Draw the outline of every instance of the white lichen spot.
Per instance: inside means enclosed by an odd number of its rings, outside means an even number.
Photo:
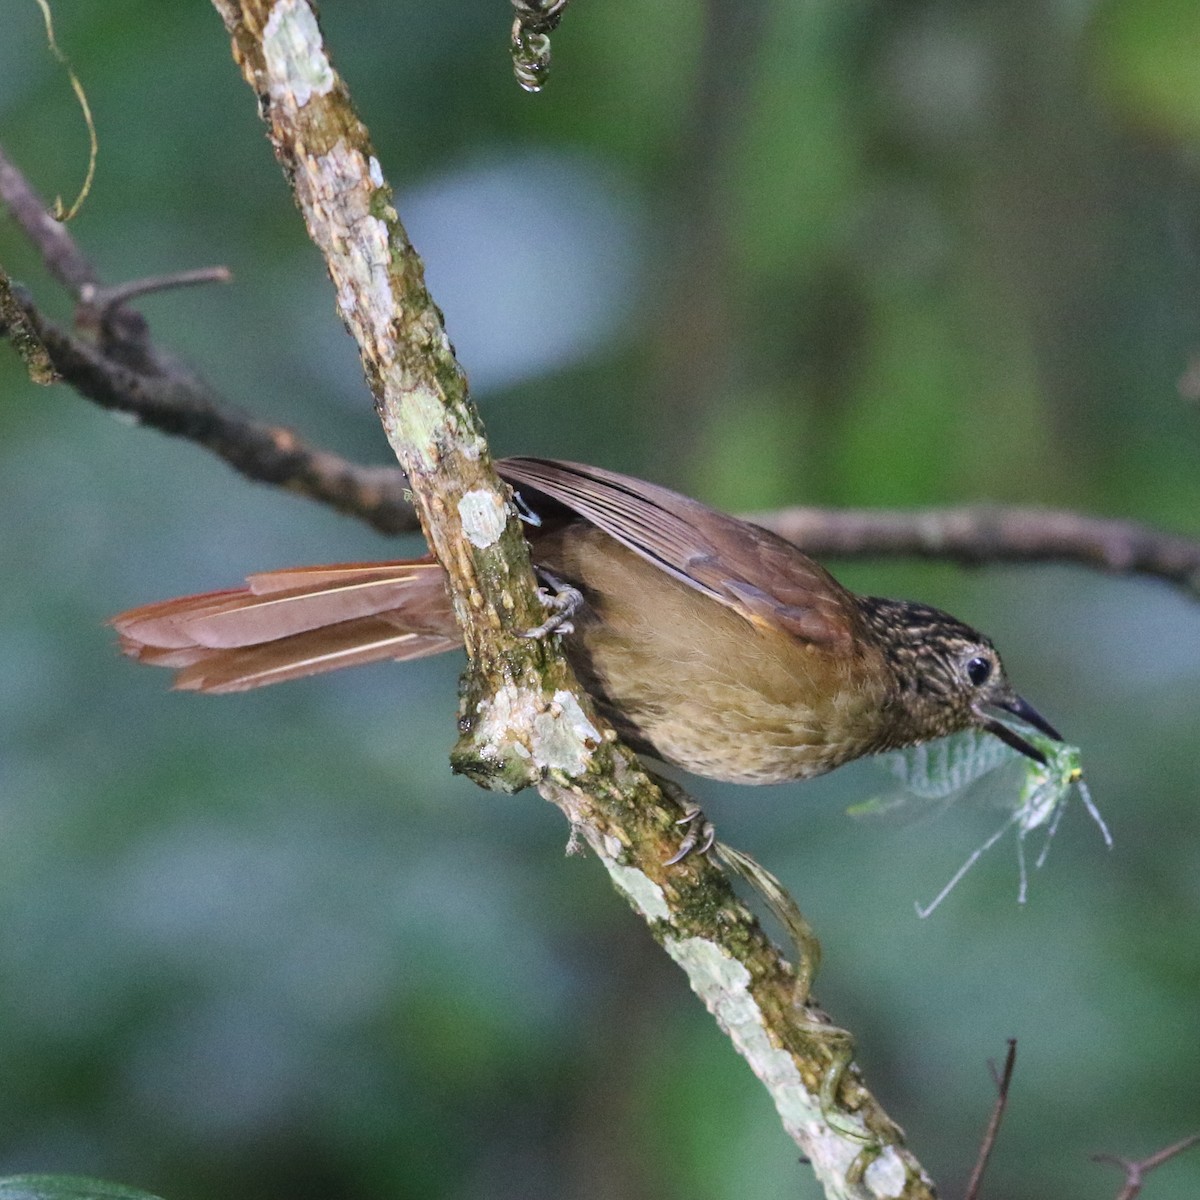
[[[907,1181],[907,1174],[904,1162],[894,1146],[888,1145],[870,1164],[864,1174],[864,1182],[871,1195],[878,1200],[895,1200],[903,1194]]]
[[[611,861],[608,865],[609,873],[615,884],[626,896],[642,916],[649,920],[667,920],[671,914],[662,888],[639,869]]]
[[[380,163],[373,155],[368,157],[368,172],[371,182],[377,187],[382,187],[384,183],[384,179]]]
[[[540,776],[555,771],[577,776],[586,768],[591,751],[599,741],[599,734],[571,694],[563,690],[556,693],[548,706],[537,696],[529,696],[512,687],[500,687],[492,698],[477,702],[472,741],[480,754],[494,761],[507,761],[517,754],[531,761]]]
[[[269,94],[277,102],[286,102],[289,98],[299,108],[304,107],[314,95],[324,95],[330,91],[335,81],[333,69],[324,51],[320,29],[309,5],[301,0],[277,0],[265,26],[262,41]]]
[[[494,493],[484,489],[475,489],[464,494],[458,502],[458,510],[464,534],[475,548],[485,549],[495,544],[503,532],[506,521],[506,506]]]
[[[418,386],[403,391],[403,406],[385,406],[381,415],[385,433],[391,445],[395,448],[406,446],[416,454],[422,470],[434,470],[438,461],[438,445],[445,439],[445,410],[439,395],[431,390]]]
[[[370,212],[371,190],[364,156],[340,139],[324,154],[315,159],[312,188],[324,207],[332,211],[328,226],[329,245],[325,245],[326,237],[318,237],[329,256],[337,287],[338,306],[344,319],[354,327],[362,328],[373,340],[376,353],[391,341],[391,325],[395,314],[391,281],[388,225]]]
[[[725,1031],[772,1096],[785,1128],[794,1136],[799,1136],[816,1161],[843,1175],[862,1148],[862,1144],[835,1131],[822,1116],[819,1096],[807,1090],[793,1056],[772,1042],[762,1012],[749,988],[750,976],[745,966],[708,939],[696,937],[664,940],[665,949],[686,972],[692,987]],[[853,1122],[854,1118],[846,1114],[841,1119]]]
[[[493,761],[501,762],[511,754],[527,760],[533,759],[530,750],[515,733],[522,725],[517,694],[510,688],[502,687],[492,697],[480,699],[476,705],[476,720],[474,724],[473,743],[481,755]]]
[[[570,775],[579,774],[586,768],[591,752],[601,740],[599,732],[586,716],[574,696],[564,690],[558,690],[553,697],[552,710],[536,714],[531,724],[533,756],[538,765],[545,770],[558,770]]]
[[[682,939],[668,939],[666,947],[671,956],[687,971],[693,988],[709,1008],[721,1018],[714,1005],[724,1010],[739,1024],[756,1016],[761,1024],[761,1015],[749,991],[750,975],[745,965],[726,953],[719,945],[707,939],[693,937]]]

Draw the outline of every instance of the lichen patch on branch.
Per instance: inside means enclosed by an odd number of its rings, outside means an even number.
[[[449,435],[449,417],[440,394],[414,380],[406,387],[404,408],[398,411],[397,406],[384,406],[379,413],[388,442],[394,446],[404,440],[415,458],[418,469],[427,472],[435,471],[440,458],[440,448],[447,442]]]
[[[388,225],[370,210],[375,187],[370,180],[370,169],[362,153],[339,140],[313,163],[311,198],[314,206],[338,206],[338,221],[327,221],[323,231],[312,230],[321,248],[326,251],[331,273],[336,268],[337,305],[343,320],[369,327],[373,349],[390,342],[390,325],[396,311],[390,273],[390,250]],[[335,256],[325,242],[333,229],[349,232],[350,236],[341,248],[342,253]]]
[[[664,939],[664,948],[687,973],[691,986],[730,1037],[760,1079],[767,1084],[785,1127],[794,1134],[803,1129],[808,1141],[829,1132],[815,1092],[806,1086],[793,1056],[771,1040],[764,1015],[751,990],[751,977],[748,969],[713,940],[698,937]],[[844,1138],[837,1138],[837,1155],[845,1158],[843,1172],[848,1169],[860,1149]]]
[[[666,921],[671,920],[672,912],[662,888],[640,869],[610,860],[606,865],[612,880],[644,919]]]
[[[470,739],[475,762],[457,767],[474,777],[487,774],[489,786],[511,792],[538,782],[550,773],[580,775],[587,767],[591,754],[603,738],[571,693],[561,689],[556,691],[549,704],[511,685],[501,687],[493,694],[475,703]]]
[[[262,42],[269,89],[273,99],[280,101],[290,96],[298,107],[304,107],[314,95],[325,95],[334,87],[335,75],[323,48],[323,40],[316,19],[308,5],[301,0],[277,0],[264,28]]]
[[[478,549],[485,549],[493,545],[501,536],[505,528],[507,517],[506,507],[495,493],[484,489],[475,489],[464,494],[459,500],[458,509],[464,535]]]
[[[893,1145],[888,1145],[866,1169],[863,1181],[870,1194],[880,1200],[890,1200],[903,1195],[907,1180],[907,1172],[902,1158]]]
[[[551,708],[535,715],[532,724],[534,762],[544,770],[562,771],[571,776],[581,775],[587,767],[592,752],[601,741],[601,734],[588,718],[574,696],[565,689],[554,692]]]

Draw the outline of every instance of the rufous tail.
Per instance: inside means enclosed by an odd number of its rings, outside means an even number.
[[[402,562],[348,564],[287,569],[249,576],[245,587],[168,600],[123,612],[110,621],[119,633],[122,652],[143,662],[175,669],[174,688],[216,693],[240,691],[328,671],[387,659],[405,660],[441,653],[461,646],[441,567],[431,558]]]

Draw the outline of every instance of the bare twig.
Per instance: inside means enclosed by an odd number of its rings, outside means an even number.
[[[1164,532],[1136,522],[1096,517],[1064,510],[973,506],[905,512],[862,509],[835,511],[807,508],[792,508],[750,517],[816,556],[847,558],[913,556],[976,566],[992,563],[1068,562],[1116,574],[1143,574],[1172,582],[1200,599],[1200,540]]]
[[[86,284],[80,289],[79,296],[83,303],[101,311],[134,298],[155,292],[210,283],[229,283],[232,279],[232,272],[226,266],[213,266],[142,278],[107,287],[91,283]]]
[[[1010,1038],[1003,1068],[998,1074],[994,1062],[989,1060],[989,1065],[997,1090],[997,1097],[980,1145],[979,1153],[964,1195],[964,1200],[977,1200],[983,1177],[995,1145],[1006,1108],[1015,1064],[1017,1042],[1015,1038]]]
[[[182,373],[177,361],[151,344],[148,326],[141,314],[124,303],[130,296],[146,291],[144,281],[104,288],[95,269],[63,223],[45,203],[31,183],[0,149],[0,199],[38,252],[50,273],[60,281],[77,302],[75,321],[79,327],[98,334],[101,347],[113,360],[146,373],[169,376]],[[209,274],[213,268],[203,268],[203,272]],[[191,273],[172,276],[176,279]]]
[[[43,316],[26,296],[14,292],[0,332],[15,343],[26,333],[43,346],[50,368],[72,388],[101,407],[133,417],[138,423],[203,446],[250,480],[282,487],[356,517],[387,535],[415,531],[420,527],[408,497],[407,480],[396,467],[359,465],[306,442],[291,429],[254,420],[227,403],[197,375],[153,344],[143,317],[125,303],[130,297],[163,288],[228,280],[226,267],[203,268],[106,287],[66,226],[54,219],[25,176],[0,149],[0,198],[50,270],[78,301],[77,319],[84,328],[100,334],[100,344],[70,332]]]
[[[1109,1154],[1098,1154],[1093,1156],[1093,1161],[1112,1164],[1123,1170],[1125,1174],[1124,1183],[1115,1200],[1135,1200],[1140,1194],[1146,1178],[1151,1172],[1171,1159],[1193,1147],[1200,1144],[1200,1132],[1189,1136],[1157,1152],[1142,1160],[1132,1160]]]
[[[158,371],[141,370],[51,322],[27,302],[21,305],[29,328],[44,345],[52,368],[68,386],[103,407],[135,417],[140,424],[201,444],[250,480],[280,486],[358,518],[387,534],[410,532],[420,527],[407,497],[407,480],[396,468],[357,464],[308,443],[293,430],[250,419],[217,396],[202,380],[150,347]],[[751,519],[775,531],[819,559],[917,557],[977,566],[993,563],[1070,563],[1118,575],[1143,575],[1177,585],[1200,599],[1200,541],[1130,521],[1101,518],[1064,510],[994,507],[964,507],[897,512],[893,510],[793,508],[751,515]],[[11,321],[3,332],[11,341],[19,330]]]
[[[99,277],[91,262],[83,253],[62,222],[56,220],[28,180],[0,149],[0,199],[37,250],[49,270],[77,298],[85,285],[98,283]]]
[[[975,566],[997,563],[1070,563],[1118,575],[1141,575],[1171,583],[1200,599],[1200,540],[1173,534],[1136,522],[1095,517],[1066,510],[995,507],[964,507],[897,512],[893,510],[793,508],[751,515],[751,519],[775,531],[819,559],[917,557]],[[418,528],[403,474],[395,468],[360,465],[308,443],[291,429],[253,420],[223,401],[197,376],[176,366],[152,374],[140,371],[54,324],[25,303],[29,327],[45,345],[51,365],[64,382],[100,406],[136,417],[139,423],[202,445],[249,479],[283,487],[357,517],[384,533],[410,532]]]

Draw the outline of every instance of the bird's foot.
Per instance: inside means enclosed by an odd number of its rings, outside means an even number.
[[[686,827],[685,835],[677,852],[665,861],[665,865],[675,865],[695,851],[705,855],[713,847],[715,840],[715,826],[705,818],[699,806],[693,803],[686,803],[684,810],[684,814],[675,824]]]
[[[581,591],[539,566],[535,571],[544,584],[538,587],[536,594],[539,601],[549,614],[544,622],[520,634],[522,638],[537,639],[553,634],[566,634],[574,631],[574,625],[571,619],[583,607],[584,599]]]
[[[838,1097],[843,1079],[853,1059],[854,1043],[850,1032],[832,1024],[828,1017],[811,1003],[811,987],[821,962],[821,947],[815,933],[794,899],[775,876],[750,856],[722,842],[716,842],[715,849],[718,859],[750,885],[785,929],[792,943],[795,962],[795,982],[793,992],[797,1027],[827,1049],[830,1059],[819,1086],[819,1101],[822,1115],[830,1127],[842,1135],[864,1145],[864,1150],[855,1161],[861,1173],[879,1149],[875,1138],[840,1108]]]

